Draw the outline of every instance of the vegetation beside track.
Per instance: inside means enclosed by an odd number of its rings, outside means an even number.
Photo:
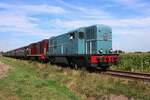
[[[48,65],[44,65],[37,62],[31,62],[18,60],[7,58],[0,58],[0,59],[3,63],[7,64],[11,67],[11,71],[8,76],[8,77],[1,80],[0,83],[0,91],[1,95],[0,96],[0,100],[50,100],[48,99],[57,100],[78,100],[79,98],[75,96],[75,94],[71,91],[64,85],[61,83],[57,82],[57,80],[53,80],[46,78],[49,73],[50,72],[44,71],[46,72],[42,73],[42,67],[46,67]],[[36,66],[40,68],[38,68],[36,70]]]
[[[120,54],[120,63],[117,65],[112,66],[112,68],[118,70],[116,69],[121,70],[131,71],[140,72],[149,72],[150,74],[150,53],[127,53],[123,54]]]
[[[90,73],[84,70],[75,70],[68,68],[64,68],[53,65],[48,64],[44,64],[37,62],[18,60],[9,58],[1,57],[0,56],[0,61],[4,63],[9,65],[11,68],[10,72],[9,72],[8,76],[0,80],[0,99],[5,100],[13,100],[9,98],[14,98],[14,100],[50,100],[81,100],[102,100],[100,99],[106,100],[115,96],[121,95],[122,96],[129,99],[133,98],[135,99],[150,100],[150,84],[147,82],[140,81],[134,80],[121,79],[117,78],[113,78],[110,76],[105,75],[101,75],[97,73]]]

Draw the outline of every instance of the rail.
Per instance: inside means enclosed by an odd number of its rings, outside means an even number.
[[[116,76],[122,77],[131,78],[137,79],[146,80],[150,81],[150,73],[144,73],[132,72],[126,71],[112,70],[108,70],[105,72],[103,73],[106,74]]]

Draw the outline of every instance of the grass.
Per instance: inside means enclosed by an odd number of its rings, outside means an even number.
[[[66,86],[62,84],[57,82],[57,81],[44,78],[41,78],[40,74],[41,75],[38,71],[38,70],[36,71],[35,67],[31,67],[39,63],[29,63],[26,61],[19,61],[6,58],[5,59],[1,59],[1,61],[8,64],[13,68],[10,69],[12,69],[10,73],[7,78],[5,78],[1,81],[0,82],[0,91],[7,91],[10,96],[14,96],[13,95],[20,100],[50,100],[48,99],[55,100],[78,100],[78,99],[73,92],[70,91]],[[5,97],[6,99],[7,100],[7,97]],[[44,76],[43,74],[42,76]]]
[[[9,65],[11,69],[7,77],[2,79],[0,82],[0,99],[5,100],[13,100],[9,98],[14,98],[14,100],[68,100],[100,100],[107,100],[112,97],[110,96],[113,95],[117,96],[120,95],[125,96],[125,97],[130,99],[130,98],[146,100],[150,100],[150,85],[148,82],[133,80],[122,79],[116,78],[112,78],[111,76],[101,75],[94,73],[90,73],[86,71],[82,70],[74,70],[67,68],[63,68],[58,66],[47,64],[42,64],[37,62],[27,61],[17,60],[9,58],[1,57],[0,60],[2,62]]]
[[[150,72],[150,53],[129,53],[125,54],[121,54],[120,57],[120,62],[116,67],[116,65],[111,68],[125,70],[129,71],[144,72]]]

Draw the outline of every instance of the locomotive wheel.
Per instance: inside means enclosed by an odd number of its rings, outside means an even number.
[[[73,68],[75,67],[75,64],[71,61],[70,60],[69,65],[72,69]]]
[[[74,67],[77,71],[78,68],[78,65],[76,63]]]

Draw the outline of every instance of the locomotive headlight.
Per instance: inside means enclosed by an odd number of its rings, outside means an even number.
[[[113,52],[112,48],[108,51],[111,53]]]
[[[101,50],[100,48],[99,53],[102,54],[103,52],[102,48]]]

